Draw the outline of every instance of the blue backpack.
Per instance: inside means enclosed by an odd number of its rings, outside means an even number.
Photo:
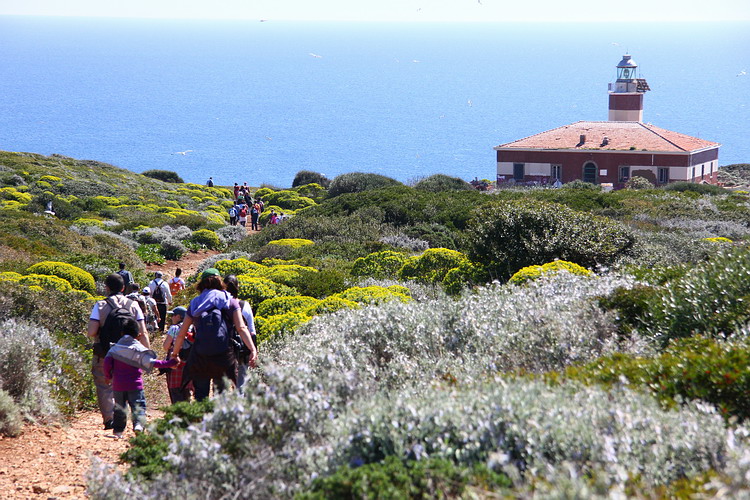
[[[224,353],[230,348],[231,330],[228,325],[221,310],[217,308],[212,308],[202,313],[198,319],[194,322],[196,332],[194,337],[193,348],[197,354],[205,356],[211,356]]]

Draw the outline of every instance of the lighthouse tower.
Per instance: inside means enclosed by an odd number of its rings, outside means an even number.
[[[645,79],[637,78],[637,64],[627,53],[617,65],[617,81],[609,84],[609,121],[619,121],[642,122],[643,118],[643,107],[644,93],[650,89]]]

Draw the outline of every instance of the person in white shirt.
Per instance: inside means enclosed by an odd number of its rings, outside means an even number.
[[[162,278],[163,274],[159,270],[154,273],[155,278],[149,284],[150,294],[156,303],[159,315],[158,330],[163,333],[168,307],[172,302],[173,298],[168,285]]]

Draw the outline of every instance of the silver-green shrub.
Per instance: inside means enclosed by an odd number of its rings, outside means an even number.
[[[20,409],[11,396],[5,391],[0,388],[0,435],[15,437],[21,433],[22,427],[22,421]]]
[[[32,419],[39,416],[53,416],[59,413],[56,401],[53,396],[54,383],[64,383],[62,370],[57,361],[62,358],[61,350],[47,330],[25,320],[8,319],[0,323],[0,387],[9,394],[20,408],[25,417]]]

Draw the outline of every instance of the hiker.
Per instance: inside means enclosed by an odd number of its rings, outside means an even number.
[[[249,367],[248,365],[251,353],[249,349],[241,342],[234,342],[235,356],[237,360],[237,387],[241,389],[244,385]],[[239,300],[238,302],[244,319],[244,323],[247,327],[257,353],[257,348],[256,333],[252,309],[247,301]],[[229,275],[224,278],[224,283],[227,291],[236,299],[238,298],[239,288],[238,278],[234,275]]]
[[[260,206],[257,202],[252,205],[251,210],[251,230],[259,231],[258,221],[261,210]]]
[[[178,364],[174,367],[166,371],[167,386],[170,399],[172,404],[182,401],[189,401],[192,388],[192,382],[183,387],[183,374],[186,358],[189,353],[190,346],[192,345],[193,334],[192,327],[188,332],[180,353],[178,353]],[[167,359],[170,359],[173,346],[187,312],[186,308],[180,306],[171,311],[171,320],[172,324],[168,330],[163,343],[163,348],[167,355]]]
[[[130,285],[134,280],[132,275],[129,271],[125,269],[126,265],[124,262],[119,262],[119,271],[116,272],[123,278],[124,284],[124,290],[127,291],[130,289]]]
[[[176,268],[175,272],[175,276],[168,281],[170,292],[173,298],[178,293],[186,288],[186,285],[183,279],[181,278],[182,270],[181,268]]]
[[[206,184],[207,187],[214,187],[214,183],[212,177],[210,176]]]
[[[193,381],[196,400],[201,401],[208,397],[212,380],[216,391],[221,392],[224,388],[224,376],[236,384],[237,364],[234,352],[229,343],[229,321],[235,326],[243,342],[250,351],[248,365],[253,368],[257,360],[257,352],[244,322],[238,301],[225,291],[219,271],[214,268],[205,269],[196,288],[201,294],[191,301],[173,347],[172,358],[178,357],[190,325],[195,325],[195,335],[193,345],[185,367],[183,385],[188,379]]]
[[[234,205],[228,209],[228,213],[230,221],[230,225],[234,226],[237,224],[238,218],[238,210],[236,205]]]
[[[275,225],[278,224],[279,220],[278,219],[278,215],[276,214],[274,209],[271,209],[271,212],[269,218],[269,224]]]
[[[145,319],[147,330],[150,334],[154,332],[158,329],[159,321],[161,319],[157,304],[151,296],[151,292],[150,288],[146,287],[141,291],[141,296],[145,306]]]
[[[247,205],[243,203],[238,204],[239,221],[240,225],[244,227],[246,226],[247,220],[247,211],[248,213]]]
[[[114,437],[121,438],[127,422],[126,404],[130,406],[134,432],[138,433],[144,430],[146,422],[146,402],[143,387],[142,370],[137,367],[115,359],[111,354],[105,357],[103,364],[104,377],[111,383],[114,397],[113,419],[112,426]],[[122,324],[122,336],[129,336],[134,337],[138,336],[138,325],[135,319],[127,318]],[[159,368],[166,368],[177,365],[177,360],[164,361],[160,360],[153,360],[153,366]]]
[[[144,297],[141,293],[140,285],[136,282],[131,282],[130,287],[126,287],[125,291],[127,298],[137,302],[140,308],[143,313],[145,319],[147,312],[147,304]]]
[[[172,303],[172,296],[168,286],[162,278],[163,275],[161,271],[156,271],[154,274],[154,279],[149,284],[150,294],[156,303],[159,315],[158,322],[158,328],[160,332],[163,332],[166,318],[167,306]]]
[[[102,415],[105,430],[113,428],[114,408],[114,402],[111,383],[106,380],[103,369],[104,358],[109,350],[110,343],[118,340],[117,335],[121,335],[121,331],[113,333],[112,325],[116,320],[115,313],[124,309],[137,321],[138,329],[137,339],[146,347],[150,346],[143,314],[140,308],[136,302],[127,298],[123,295],[124,283],[122,278],[117,272],[106,277],[104,284],[107,298],[96,302],[91,312],[87,328],[87,337],[95,339],[92,361],[92,373],[96,389],[98,406]]]
[[[236,181],[234,184],[233,192],[235,201],[235,203],[238,198],[240,190],[240,187]]]

